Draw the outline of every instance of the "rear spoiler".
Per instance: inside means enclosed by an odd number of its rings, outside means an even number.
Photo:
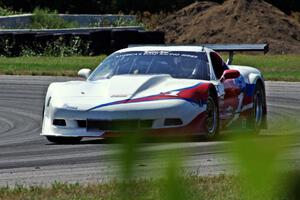
[[[264,52],[265,55],[269,50],[269,45],[267,44],[202,44],[204,45],[199,45],[205,47],[206,47],[218,52],[229,52],[229,57],[227,61],[227,64],[231,64],[233,61],[234,52]]]
[[[154,44],[156,45],[148,44],[134,44],[132,45],[128,45],[128,47],[147,46],[197,46],[209,48],[215,50],[213,51],[222,52],[227,52],[229,53],[229,57],[227,61],[227,64],[231,64],[233,61],[234,52],[263,52],[265,55],[269,50],[269,45],[267,44],[206,44],[190,45],[186,45],[188,44],[182,45],[178,44],[174,45],[170,44],[171,45],[165,44]]]

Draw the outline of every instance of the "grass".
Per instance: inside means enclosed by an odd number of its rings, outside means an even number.
[[[0,199],[10,200],[13,199],[45,199],[43,200],[51,199],[55,200],[70,199],[104,199],[108,200],[113,199],[123,199],[119,194],[119,189],[123,186],[116,181],[112,181],[112,182],[104,184],[92,184],[83,186],[79,184],[66,184],[54,183],[50,188],[37,186],[35,187],[26,187],[18,186],[14,188],[7,188],[5,187],[0,189]],[[228,191],[230,185],[234,178],[222,176],[224,177],[214,177],[200,178],[194,177],[187,180],[194,182],[194,188],[199,188],[194,190],[194,198],[200,194],[200,196],[205,196],[209,191],[214,190],[215,194],[214,193],[215,199],[221,199],[218,194],[230,195],[230,192],[224,194],[225,191]],[[164,186],[161,184],[161,180],[140,180],[136,181],[133,181],[129,183],[133,189],[131,192],[132,198],[134,195],[134,199],[162,199]]]
[[[49,187],[42,187],[38,186],[32,187],[27,187],[19,186],[12,188],[5,187],[0,189],[0,199],[10,200],[15,199],[42,199],[46,200],[51,199],[55,200],[70,199],[104,199],[108,200],[117,199],[124,199],[120,194],[120,189],[123,185],[115,180],[109,183],[84,185],[76,184],[64,184],[56,183]],[[205,177],[199,177],[195,176],[183,179],[183,181],[190,184],[191,186],[187,192],[188,199],[208,199],[213,200],[239,199],[240,188],[236,177],[220,175],[221,176]],[[165,180],[163,179],[154,180],[146,179],[139,179],[141,180],[132,181],[128,183],[130,190],[130,195],[136,199],[168,199],[165,188]]]
[[[90,57],[43,57],[18,57],[14,58],[0,57],[0,74],[17,75],[49,75],[72,76],[76,76],[77,72],[80,68],[89,68],[94,69],[105,57],[103,54],[102,56]],[[300,55],[243,55],[239,54],[234,57],[234,64],[246,65],[256,67],[262,71],[264,76],[268,80],[296,81],[300,81]]]
[[[234,59],[234,64],[246,65],[256,67],[261,70],[264,76],[267,80],[271,80],[292,81],[300,81],[300,55],[237,55]]]
[[[0,74],[13,75],[42,75],[63,76],[76,76],[78,70],[82,68],[95,68],[106,56],[98,56],[96,57],[18,57],[14,58],[0,57]]]
[[[220,175],[216,176],[204,176],[206,177],[192,176],[186,177],[180,180],[182,185],[188,185],[188,189],[180,194],[186,198],[178,198],[174,197],[170,198],[167,187],[167,180],[162,178],[160,179],[145,179],[133,180],[126,183],[126,189],[130,191],[130,196],[126,197],[123,195],[124,191],[119,190],[125,185],[115,180],[108,183],[103,183],[83,185],[77,183],[73,184],[61,183],[55,183],[48,187],[42,186],[37,186],[25,187],[23,186],[7,187],[0,188],[0,200],[15,200],[19,199],[26,200],[42,199],[47,200],[76,200],[101,199],[109,200],[128,199],[154,200],[159,199],[174,200],[178,199],[201,200],[236,200],[245,199],[246,193],[241,186],[241,180],[239,176],[225,175]],[[291,199],[297,195],[293,193],[293,188],[289,182],[285,188],[275,192],[272,199],[274,200]],[[263,199],[261,196],[257,199]]]

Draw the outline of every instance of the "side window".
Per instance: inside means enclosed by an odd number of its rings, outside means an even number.
[[[220,79],[223,74],[224,70],[227,70],[228,68],[227,66],[222,59],[217,53],[213,52],[212,53],[211,51],[210,56],[212,63],[215,74],[217,79]]]

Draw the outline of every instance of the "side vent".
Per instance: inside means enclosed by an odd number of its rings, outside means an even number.
[[[54,119],[53,121],[53,125],[58,126],[66,126],[66,121],[63,119]]]
[[[86,128],[87,126],[87,121],[85,120],[77,120],[78,127],[81,128]]]
[[[164,126],[176,126],[184,124],[183,123],[181,119],[179,118],[166,118],[164,122]]]

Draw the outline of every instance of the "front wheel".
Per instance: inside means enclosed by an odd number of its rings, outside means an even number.
[[[207,100],[206,117],[205,123],[206,133],[206,138],[209,139],[215,138],[219,133],[219,116],[218,103],[217,98],[210,94]]]
[[[47,138],[46,136],[47,140],[53,143],[62,144],[78,144],[82,139],[82,137],[68,137],[52,136],[47,136]]]

